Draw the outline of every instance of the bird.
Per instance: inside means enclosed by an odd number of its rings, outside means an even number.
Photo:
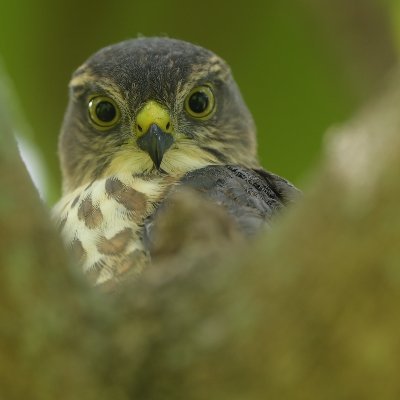
[[[212,51],[185,41],[164,37],[143,37],[127,40],[106,47],[96,52],[73,73],[69,86],[69,101],[60,132],[58,149],[62,174],[62,196],[51,212],[65,245],[92,285],[98,286],[122,282],[126,275],[135,276],[151,263],[151,250],[148,238],[151,227],[170,195],[187,187],[225,210],[244,235],[251,236],[270,223],[274,215],[298,198],[299,190],[287,180],[263,169],[257,157],[256,126],[227,63]]]

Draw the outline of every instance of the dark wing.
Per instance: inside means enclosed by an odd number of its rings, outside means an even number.
[[[182,178],[181,183],[183,187],[190,187],[225,208],[235,220],[244,233],[250,235],[256,233],[262,226],[267,225],[272,218],[279,210],[299,197],[300,191],[283,178],[262,169],[254,170],[239,166],[230,165],[226,166],[210,166],[189,172]]]

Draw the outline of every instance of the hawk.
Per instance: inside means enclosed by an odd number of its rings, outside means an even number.
[[[151,256],[146,236],[146,223],[157,215],[156,210],[176,188],[189,187],[225,208],[230,217],[245,234],[252,234],[269,222],[274,214],[297,196],[298,190],[286,180],[263,170],[257,159],[255,125],[227,64],[213,52],[183,41],[166,38],[139,38],[125,41],[102,49],[89,58],[73,75],[70,84],[70,97],[59,140],[59,151],[63,180],[63,196],[53,209],[53,214],[66,246],[70,249],[92,283],[98,285],[110,281],[119,282],[127,272],[138,273],[148,264]]]

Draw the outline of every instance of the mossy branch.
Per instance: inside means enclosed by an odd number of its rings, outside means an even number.
[[[400,398],[400,385],[398,379],[400,342],[398,338],[400,318],[397,310],[400,298],[400,219],[398,208],[400,193],[400,77],[396,76],[386,94],[372,103],[349,123],[330,134],[324,159],[309,185],[303,200],[276,222],[274,230],[246,243],[232,230],[227,240],[222,226],[232,229],[217,209],[200,201],[183,202],[165,214],[159,234],[157,263],[133,283],[127,283],[118,293],[104,294],[89,287],[69,265],[59,240],[17,154],[6,98],[0,99],[0,230],[1,234],[0,269],[0,397],[10,399],[185,399],[353,399]]]

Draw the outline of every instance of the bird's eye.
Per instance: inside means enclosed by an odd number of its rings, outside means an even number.
[[[97,96],[91,98],[89,102],[89,115],[92,122],[93,122],[97,129],[104,130],[108,129],[116,125],[120,118],[120,113],[119,109],[114,100],[108,97],[102,96]]]
[[[206,86],[200,86],[191,90],[191,91],[186,98],[185,103],[185,108],[189,115],[193,116],[192,117],[204,119],[211,116],[215,108],[215,100],[214,95],[210,87]]]

